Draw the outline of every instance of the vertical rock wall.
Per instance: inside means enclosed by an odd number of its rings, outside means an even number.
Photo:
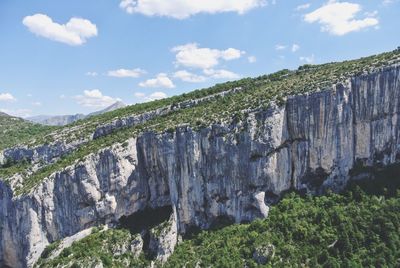
[[[290,189],[304,190],[313,193],[321,193],[326,189],[341,190],[351,178],[351,171],[360,166],[384,166],[400,161],[399,111],[400,95],[400,67],[395,66],[372,74],[353,78],[326,91],[290,97],[284,107],[275,107],[268,110],[250,113],[244,122],[233,122],[229,125],[216,125],[199,130],[186,127],[179,127],[175,133],[145,133],[138,137],[86,157],[83,161],[56,173],[44,181],[29,194],[13,198],[9,187],[0,182],[0,264],[16,267],[32,266],[48,243],[98,224],[115,224],[120,217],[149,207],[154,208],[172,205],[176,215],[178,233],[184,233],[196,228],[208,228],[219,221],[243,222],[267,216],[269,203],[279,200],[280,195]]]

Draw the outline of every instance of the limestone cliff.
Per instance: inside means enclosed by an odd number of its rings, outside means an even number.
[[[363,177],[362,166],[384,166],[400,161],[400,134],[399,130],[400,96],[400,66],[396,65],[372,73],[351,78],[324,91],[290,97],[283,106],[249,112],[244,120],[235,119],[229,124],[217,124],[198,130],[187,127],[178,127],[174,133],[158,133],[147,132],[86,157],[83,161],[55,173],[26,195],[14,197],[10,187],[0,182],[0,264],[16,267],[32,266],[48,243],[99,224],[115,225],[120,218],[148,208],[157,208],[171,206],[178,233],[183,234],[194,229],[208,228],[219,221],[245,222],[268,215],[268,206],[279,199],[281,194],[291,189],[320,193],[329,188],[338,191],[342,189],[350,179]]]

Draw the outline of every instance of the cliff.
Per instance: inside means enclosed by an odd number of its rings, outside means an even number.
[[[171,207],[178,234],[183,234],[198,229],[207,229],[219,221],[244,222],[268,216],[268,206],[277,201],[284,192],[293,189],[318,194],[328,189],[339,191],[344,188],[349,180],[370,176],[366,167],[383,166],[400,162],[400,138],[399,127],[400,97],[400,65],[394,65],[370,74],[355,76],[324,91],[288,97],[284,105],[249,112],[245,119],[235,119],[228,124],[217,124],[196,130],[188,126],[177,127],[174,132],[160,133],[146,132],[125,142],[89,155],[78,163],[52,174],[26,195],[14,196],[11,188],[0,181],[0,228],[1,232],[0,251],[0,264],[16,267],[31,267],[49,243],[99,224],[116,225],[121,218],[149,208]]]

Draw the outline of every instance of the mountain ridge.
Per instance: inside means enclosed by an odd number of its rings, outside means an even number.
[[[117,101],[111,105],[99,111],[90,113],[86,115],[85,114],[63,115],[54,116],[48,115],[41,115],[30,117],[25,118],[26,120],[44,125],[51,126],[63,126],[68,125],[79,120],[81,120],[92,116],[99,115],[125,107],[126,107],[126,104],[121,101]]]

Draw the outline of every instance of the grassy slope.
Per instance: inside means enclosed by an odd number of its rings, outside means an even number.
[[[75,123],[73,126],[80,127],[73,133],[69,133],[68,136],[77,138],[92,132],[94,126],[100,122],[104,123],[116,118],[145,111],[151,110],[181,101],[200,97],[241,86],[247,90],[202,104],[189,109],[180,110],[159,118],[153,119],[142,125],[120,130],[102,138],[89,142],[63,159],[38,171],[25,180],[23,187],[17,191],[17,194],[26,193],[46,177],[54,172],[74,163],[75,160],[80,159],[89,154],[117,142],[123,142],[127,139],[141,132],[150,130],[159,131],[172,131],[177,126],[183,123],[196,127],[202,127],[216,122],[229,121],[235,118],[242,118],[246,115],[242,111],[258,108],[267,108],[273,99],[280,103],[285,96],[303,93],[325,88],[348,77],[379,67],[387,65],[395,61],[400,61],[400,50],[394,51],[356,60],[319,65],[308,65],[300,67],[297,71],[284,70],[273,74],[258,77],[252,79],[248,78],[215,86],[209,89],[194,92],[158,101],[131,106]],[[25,165],[6,170],[0,168],[0,175],[5,178],[16,171],[20,172],[24,170]]]
[[[135,236],[130,234],[128,230],[116,230],[110,229],[106,231],[100,231],[95,228],[91,235],[79,241],[74,243],[71,247],[64,249],[58,257],[52,260],[48,258],[53,250],[57,248],[59,242],[56,242],[48,246],[42,254],[42,258],[37,262],[35,267],[45,268],[54,267],[60,267],[64,266],[69,267],[94,267],[95,264],[102,263],[104,267],[143,267],[150,262],[145,259],[143,253],[139,258],[135,258],[129,250],[129,246],[132,240],[134,240]],[[114,253],[119,251],[120,248],[127,248],[129,251],[116,257]]]
[[[235,225],[212,231],[204,231],[179,245],[165,267],[197,267],[197,263],[202,267],[258,267],[253,258],[253,254],[257,248],[273,245],[274,250],[270,254],[265,267],[400,267],[400,191],[393,195],[375,194],[369,194],[356,187],[342,195],[335,194],[319,197],[301,197],[294,193],[289,194],[277,205],[271,208],[269,217],[264,220],[257,220],[250,224]],[[120,267],[121,257],[113,257],[110,253],[109,247],[119,241],[114,232],[126,234],[118,238],[124,241],[130,235],[124,230],[108,230],[104,235],[94,234],[83,240],[75,243],[71,248],[64,250],[61,256],[52,261],[44,259],[40,260],[42,267],[73,267],[74,262],[80,265],[88,263],[95,258],[103,263],[104,267]],[[150,262],[143,257],[136,261],[130,254],[122,257],[125,262],[131,266],[142,267]],[[113,241],[108,237],[116,237]]]
[[[27,121],[20,118],[9,116],[1,112],[0,117],[0,150],[22,143],[35,139],[44,134],[49,133],[55,129],[54,127],[44,126]]]

